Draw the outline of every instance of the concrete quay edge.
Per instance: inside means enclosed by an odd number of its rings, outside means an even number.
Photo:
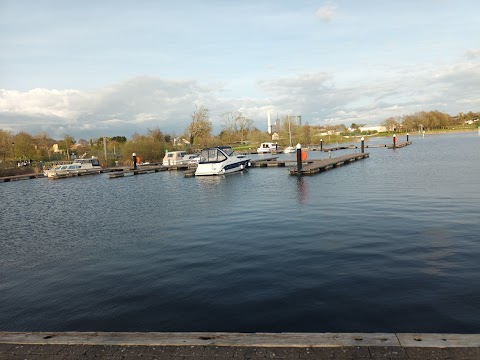
[[[480,334],[448,334],[426,333],[237,333],[215,332],[0,332],[0,344],[47,345],[81,345],[154,346],[195,346],[238,347],[297,347],[301,348],[342,347],[392,347],[415,348],[467,348],[480,347]]]

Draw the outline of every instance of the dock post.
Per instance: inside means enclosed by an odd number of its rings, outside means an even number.
[[[409,134],[407,131],[406,138],[407,143],[409,140]]]
[[[361,140],[361,153],[364,153],[364,137],[362,137]]]
[[[320,142],[320,150],[323,151],[323,139],[321,139]]]
[[[396,146],[396,134],[394,134],[393,137],[393,148],[397,147]]]
[[[133,167],[134,171],[135,170],[137,169],[137,165],[135,164],[137,164],[136,159],[136,153],[132,153]]]
[[[301,175],[302,167],[302,156],[301,152],[302,152],[301,148],[301,144],[299,142],[296,146],[296,151],[297,165],[297,169],[298,175]]]

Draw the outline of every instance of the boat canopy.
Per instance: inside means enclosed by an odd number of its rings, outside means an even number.
[[[234,153],[233,149],[229,146],[219,146],[221,147],[208,148],[201,151],[200,158],[200,163],[213,163],[222,162],[226,160],[227,160],[228,156],[230,156],[234,155]]]

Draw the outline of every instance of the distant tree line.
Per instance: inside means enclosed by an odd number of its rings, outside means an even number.
[[[435,111],[423,111],[408,115],[397,117],[392,117],[388,118],[382,122],[382,125],[386,127],[388,131],[402,131],[406,132],[448,129],[454,127],[462,127],[469,121],[474,121],[480,119],[480,113],[469,112],[467,113],[460,113],[456,116],[452,116],[446,113],[434,110]]]

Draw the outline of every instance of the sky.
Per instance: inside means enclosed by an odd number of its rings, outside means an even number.
[[[215,134],[221,131],[221,114],[237,110],[252,119],[258,130],[267,131],[267,110],[273,118],[301,114],[303,124],[318,125],[353,124],[379,125],[384,119],[422,111],[437,110],[455,115],[461,112],[480,111],[480,8],[479,0],[338,0],[326,1],[296,0],[81,0],[0,0],[0,128],[15,133],[25,131],[33,135],[45,132],[56,140],[68,135],[81,139],[145,134],[151,128],[173,135],[181,135],[187,127],[196,108],[202,105],[208,107]]]

